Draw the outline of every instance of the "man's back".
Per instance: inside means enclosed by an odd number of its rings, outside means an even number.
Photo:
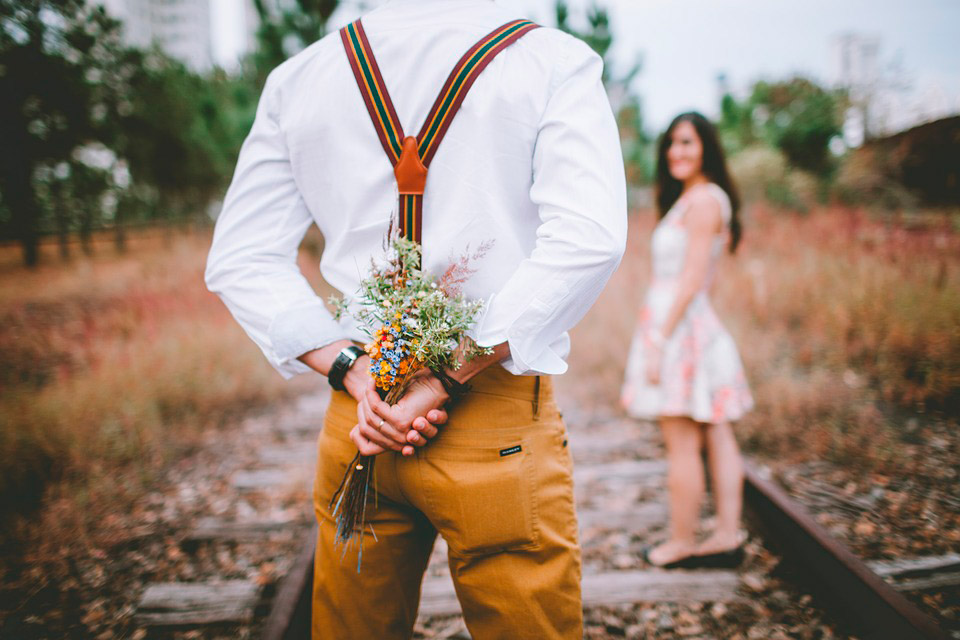
[[[601,80],[602,62],[585,44],[555,30],[536,27],[497,55],[474,83],[429,166],[423,208],[424,269],[439,274],[470,247],[493,243],[465,284],[463,293],[486,304],[472,337],[493,353],[453,369],[470,381],[470,392],[445,415],[437,413],[450,395],[437,391],[432,371],[420,377],[394,409],[415,412],[399,420],[388,406],[377,406],[364,384],[341,385],[333,394],[319,437],[314,501],[319,527],[312,606],[313,638],[406,638],[412,635],[424,570],[438,533],[448,542],[450,570],[472,636],[573,640],[583,637],[579,555],[570,452],[549,375],[565,372],[569,330],[588,309],[619,262],[627,235],[624,174],[615,122]],[[371,120],[338,33],[333,33],[271,73],[215,230],[205,280],[284,377],[312,370],[329,374],[352,340],[365,341],[360,328],[334,321],[297,267],[297,250],[306,230],[316,222],[325,235],[322,275],[343,294],[354,294],[371,258],[381,257],[398,194],[394,171]],[[417,135],[451,68],[481,37],[517,17],[487,0],[394,0],[362,20],[405,134]],[[330,504],[357,452],[360,431],[392,448],[377,456],[373,504],[363,530],[363,572],[334,545],[336,525]],[[399,441],[382,439],[432,415],[444,426],[421,432],[419,455],[399,455]],[[350,373],[367,370],[370,360],[360,355]]]
[[[602,62],[585,44],[555,29],[541,28],[526,35],[494,59],[472,87],[431,163],[425,192],[423,222],[424,269],[441,273],[458,256],[487,242],[491,247],[463,291],[469,298],[498,298],[475,331],[476,338],[503,341],[516,323],[531,327],[558,326],[525,349],[518,338],[512,345],[516,372],[561,373],[568,350],[566,331],[583,313],[553,319],[555,303],[574,291],[581,263],[618,262],[625,220],[623,169],[616,126],[600,82]],[[218,228],[209,264],[228,268],[236,234],[276,237],[284,252],[315,221],[326,241],[321,267],[325,279],[344,294],[354,293],[369,257],[379,255],[397,200],[393,169],[379,142],[349,66],[339,34],[334,32],[278,67],[267,81],[252,134],[245,143]],[[363,17],[363,24],[406,135],[416,135],[451,69],[476,40],[519,15],[488,0],[394,0]],[[248,326],[258,322],[253,303],[248,314],[234,313],[284,376],[304,370],[289,357],[309,343],[289,336],[305,332],[303,318],[259,318],[263,336]],[[293,308],[313,304],[304,283],[288,272],[276,294],[280,307]],[[538,242],[554,243],[556,251],[534,251]],[[600,290],[594,286],[580,306],[584,310]],[[216,275],[208,270],[208,283],[221,294]],[[363,339],[356,327],[345,326],[350,337]],[[531,304],[540,306],[524,318],[523,313]],[[276,185],[286,182],[283,195]]]

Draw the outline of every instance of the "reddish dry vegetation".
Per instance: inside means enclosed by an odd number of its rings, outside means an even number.
[[[35,542],[3,548],[4,554],[27,552],[19,567],[36,566],[51,576],[85,549],[103,548],[131,519],[164,470],[213,429],[228,429],[236,415],[318,384],[310,375],[284,383],[202,282],[209,232],[168,237],[142,235],[132,239],[129,252],[120,258],[103,246],[92,256],[61,264],[50,251],[45,266],[33,272],[20,269],[14,249],[0,250],[0,503],[5,541],[34,537]],[[958,437],[955,423],[960,403],[960,236],[946,216],[932,217],[921,225],[875,220],[858,211],[823,209],[801,216],[753,206],[745,215],[746,237],[738,255],[725,259],[714,288],[716,307],[739,343],[758,407],[737,429],[746,448],[769,459],[794,462],[825,458],[861,472],[853,486],[887,487],[891,505],[902,491],[911,496],[904,504],[942,511],[930,496],[951,495]],[[574,331],[569,373],[558,380],[560,391],[588,410],[615,412],[629,337],[649,275],[649,238],[655,214],[643,210],[632,215],[627,256],[597,303]],[[301,255],[300,267],[324,296],[327,292],[316,270],[319,239],[311,233]],[[891,507],[870,520],[925,522],[912,506],[898,516]],[[869,521],[857,521],[853,532],[867,537]],[[913,553],[933,547],[914,535]],[[5,560],[0,556],[0,581],[10,583]],[[891,486],[891,479],[910,482],[913,489]],[[923,504],[911,497],[919,490],[928,494]],[[27,517],[8,517],[12,511],[27,512]],[[857,543],[867,554],[872,541]]]
[[[737,254],[725,259],[713,288],[715,306],[738,342],[758,407],[735,427],[747,452],[771,466],[784,485],[826,527],[863,558],[882,559],[960,552],[960,503],[956,498],[960,442],[960,239],[955,219],[940,214],[917,220],[875,220],[861,212],[835,208],[816,210],[803,217],[753,206],[745,215],[746,238]],[[649,241],[655,215],[643,211],[633,218],[627,256],[598,302],[574,331],[570,374],[559,379],[559,387],[579,404],[601,411],[615,411],[630,333],[649,277]],[[960,628],[955,589],[910,594],[913,599],[948,628]]]
[[[169,236],[145,235],[135,237],[127,254],[122,257],[101,246],[92,257],[77,258],[64,265],[51,255],[42,267],[32,272],[15,266],[15,255],[0,255],[0,391],[0,508],[6,513],[33,509],[43,492],[81,506],[77,516],[112,509],[111,500],[127,493],[133,500],[161,468],[193,444],[204,430],[229,423],[236,415],[304,389],[306,375],[287,385],[233,320],[224,305],[203,286],[203,270],[211,236],[206,232]],[[302,267],[307,272],[315,258],[304,252]]]
[[[20,269],[14,249],[0,251],[0,457],[0,497],[5,508],[32,502],[49,478],[82,479],[82,484],[132,465],[140,476],[160,466],[205,427],[226,422],[230,416],[295,391],[308,377],[286,385],[201,281],[209,233],[135,237],[125,257],[101,246],[93,256],[61,264],[52,254],[36,272]],[[755,206],[745,213],[746,238],[738,254],[725,259],[714,288],[717,307],[739,343],[759,407],[738,429],[747,446],[773,457],[853,459],[873,465],[905,460],[902,425],[948,421],[960,410],[960,236],[943,215],[920,225],[874,220],[862,212],[833,208],[798,216]],[[570,371],[559,383],[585,405],[608,410],[615,408],[626,350],[648,276],[652,211],[633,213],[627,256],[600,298],[574,332]],[[300,266],[322,294],[327,291],[316,269],[318,238],[310,234]]]
[[[754,206],[745,212],[745,238],[736,255],[725,258],[712,290],[717,309],[738,342],[758,407],[737,429],[747,447],[772,458],[808,459],[826,457],[871,465],[905,462],[901,427],[911,419],[922,424],[952,422],[960,412],[960,239],[947,216],[933,216],[920,223],[872,219],[863,212],[838,208],[818,209],[804,216]],[[562,387],[594,407],[615,407],[630,336],[649,276],[649,237],[655,221],[655,213],[646,210],[633,215],[627,255],[598,302],[574,331],[570,374]]]

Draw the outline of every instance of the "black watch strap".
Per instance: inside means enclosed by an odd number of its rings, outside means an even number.
[[[328,376],[329,383],[333,389],[340,391],[345,391],[344,380],[346,374],[355,363],[360,356],[364,354],[364,350],[359,347],[351,345],[341,350],[331,367]]]
[[[450,398],[448,403],[453,404],[457,402],[470,391],[471,387],[469,384],[460,382],[456,380],[441,368],[431,370],[441,383]]]

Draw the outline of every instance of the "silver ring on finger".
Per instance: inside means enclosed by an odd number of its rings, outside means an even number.
[[[383,419],[382,418],[377,426],[377,430],[380,431],[385,423],[385,420]]]

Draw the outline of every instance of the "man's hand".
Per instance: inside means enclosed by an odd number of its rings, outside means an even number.
[[[359,400],[358,413],[359,423],[351,432],[351,437],[363,455],[375,455],[389,449],[398,450],[405,456],[413,455],[415,446],[425,446],[437,433],[436,425],[446,424],[447,414],[441,407],[450,399],[441,382],[431,373],[424,370],[411,385],[400,401],[392,407],[381,401],[375,392],[371,381],[365,400]],[[510,354],[507,343],[501,343],[493,347],[493,354],[461,362],[459,367],[447,373],[459,382],[465,382],[488,367],[499,362]]]
[[[358,402],[358,424],[349,435],[363,455],[375,455],[387,450],[399,451],[406,456],[413,455],[415,446],[423,446],[438,433],[437,426],[445,423],[448,416],[442,407],[448,398],[439,382],[430,374],[422,374],[414,381],[398,404],[392,408],[379,398],[372,380],[368,378],[364,392]]]
[[[371,361],[370,357],[365,354],[360,356],[346,374],[343,382],[346,390],[358,403],[361,402],[369,386],[373,382],[369,372]]]
[[[435,425],[446,423],[447,414],[443,407],[450,398],[439,381],[432,373],[428,372],[417,377],[397,404],[389,408],[388,422],[404,435],[406,441],[416,446],[423,446],[438,433]]]
[[[363,455],[376,455],[388,450],[400,451],[405,456],[413,455],[416,447],[422,447],[437,434],[437,426],[445,424],[449,416],[442,408],[449,397],[439,380],[429,372],[422,373],[412,384],[398,404],[391,407],[381,400],[368,373],[370,357],[362,354],[343,378],[345,389],[358,401],[358,424],[350,431],[350,437]],[[493,346],[493,354],[462,362],[460,367],[447,373],[460,382],[465,382],[486,368],[500,361],[510,354],[507,342]],[[323,375],[327,375],[334,359],[341,349],[352,344],[350,340],[341,340],[302,355],[298,359]]]

